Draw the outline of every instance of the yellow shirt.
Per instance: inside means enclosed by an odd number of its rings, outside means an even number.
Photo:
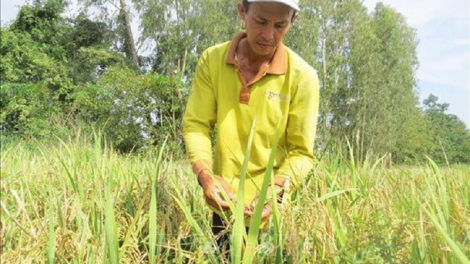
[[[312,169],[314,158],[313,151],[319,102],[319,81],[315,70],[296,54],[282,44],[279,45],[267,69],[261,69],[257,76],[248,81],[238,74],[238,65],[235,55],[239,41],[247,35],[243,31],[231,41],[214,46],[204,51],[198,63],[192,88],[183,121],[183,132],[187,153],[194,170],[199,171],[205,166],[209,167],[214,173],[223,177],[235,195],[238,191],[239,177],[249,136],[253,122],[256,116],[256,123],[245,185],[245,204],[249,204],[257,194],[261,188],[277,125],[280,121],[280,136],[274,164],[274,175],[289,178],[294,185]],[[216,133],[215,153],[212,152],[211,137],[212,132]]]

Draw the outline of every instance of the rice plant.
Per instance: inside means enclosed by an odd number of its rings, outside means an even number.
[[[0,202],[0,260],[5,263],[221,263],[214,246],[209,220],[211,213],[205,204],[201,190],[187,161],[173,159],[162,146],[144,153],[121,154],[108,147],[105,140],[98,133],[93,137],[82,136],[54,142],[28,142],[2,147],[1,157]],[[251,229],[231,243],[239,245],[233,263],[335,263],[469,263],[470,249],[470,165],[440,167],[430,160],[418,166],[397,166],[390,168],[383,166],[380,159],[361,164],[351,162],[349,156],[338,151],[336,155],[324,155],[309,175],[294,192],[289,206],[279,205],[269,227],[262,231],[258,242],[257,229]],[[272,175],[268,173],[266,184],[270,185]],[[275,199],[266,192],[265,200]],[[238,205],[232,204],[235,211]]]

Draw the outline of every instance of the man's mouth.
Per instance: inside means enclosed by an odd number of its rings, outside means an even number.
[[[261,46],[261,47],[267,49],[265,48],[269,48],[273,46],[271,44],[259,43],[258,41],[258,45]]]

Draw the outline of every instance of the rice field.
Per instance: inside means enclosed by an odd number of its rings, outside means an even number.
[[[214,249],[210,226],[211,213],[205,205],[200,188],[187,161],[175,159],[162,148],[132,155],[125,155],[115,152],[96,136],[93,141],[79,137],[54,143],[26,142],[10,146],[2,146],[1,156],[0,205],[0,263],[223,263]],[[357,165],[339,153],[333,156],[324,156],[293,195],[291,203],[278,206],[269,229],[260,231],[253,227],[248,234],[232,237],[232,263],[469,263],[470,249],[470,165],[439,167],[431,161],[412,167],[395,166],[387,169],[380,159]],[[238,204],[234,204],[234,230],[241,230],[237,215]],[[248,244],[244,248],[243,236]]]

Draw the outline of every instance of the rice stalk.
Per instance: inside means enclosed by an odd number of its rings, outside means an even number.
[[[241,170],[239,179],[239,183],[237,195],[236,207],[233,213],[235,219],[233,229],[231,236],[231,249],[232,247],[231,258],[233,263],[240,263],[242,259],[243,241],[246,237],[245,222],[245,212],[244,195],[246,175],[247,173],[254,133],[256,125],[256,117],[255,117],[252,125],[246,148],[245,152],[245,156]]]
[[[119,250],[117,232],[115,219],[114,208],[114,204],[112,190],[112,179],[108,179],[106,187],[106,192],[105,215],[105,228],[107,244],[107,250],[109,258],[111,264],[119,264]]]
[[[176,195],[171,194],[171,195],[177,204],[183,212],[191,228],[195,234],[198,239],[203,240],[199,242],[203,244],[204,245],[212,245],[212,241],[205,235],[203,230],[196,221],[192,215],[192,213],[189,208],[184,201],[184,199],[181,193],[181,192],[177,186],[173,186]],[[212,250],[209,252],[205,252],[210,261],[209,263],[217,263],[217,260],[215,256],[213,251]]]
[[[256,206],[255,206],[253,215],[250,222],[249,230],[246,245],[246,249],[244,253],[243,260],[243,264],[249,264],[253,263],[256,251],[255,250],[258,243],[258,239],[259,231],[261,227],[261,215],[267,199],[268,188],[271,187],[273,191],[273,195],[278,195],[274,193],[274,179],[273,174],[274,162],[276,154],[278,142],[280,134],[280,121],[277,126],[275,135],[273,140],[271,152],[268,160],[261,190],[259,194],[258,200]],[[274,197],[272,203],[277,203],[277,197]],[[274,232],[277,233],[280,231],[275,229],[280,227],[276,225]],[[272,212],[277,214],[280,212]]]
[[[156,170],[154,176],[152,177],[151,190],[151,196],[149,214],[149,245],[150,249],[149,256],[149,261],[152,262],[154,261],[156,254],[157,232],[158,232],[157,211],[157,181],[161,171],[162,160],[162,156],[166,143],[166,139],[162,145],[159,151],[158,156],[156,163]]]
[[[438,217],[435,212],[431,209],[425,208],[427,207],[425,204],[423,209],[424,211],[428,216],[431,220],[438,231],[438,233],[447,243],[452,250],[452,252],[457,258],[460,262],[461,263],[470,263],[470,259],[466,256],[459,246],[451,237],[447,232],[443,226],[439,223]]]
[[[53,202],[54,200],[52,196],[52,191],[50,191],[49,200],[49,207],[48,211],[49,223],[49,237],[48,244],[47,259],[49,264],[53,264],[55,260],[55,237],[54,216],[54,204]]]

